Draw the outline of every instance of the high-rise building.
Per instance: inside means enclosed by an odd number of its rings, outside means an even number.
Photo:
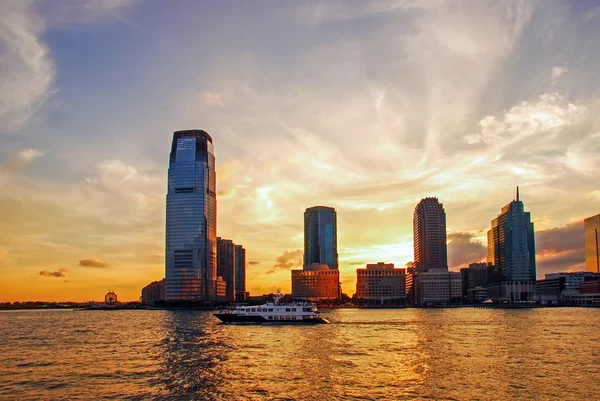
[[[235,245],[235,301],[244,301],[246,298],[246,250],[240,245]]]
[[[443,269],[448,270],[447,260],[446,227],[446,215],[442,204],[434,197],[429,197],[421,200],[415,209],[413,217],[414,262],[417,272],[424,272],[430,269]]]
[[[305,265],[302,270],[291,270],[292,284],[292,298],[300,300],[310,300],[314,301],[323,300],[335,300],[339,299],[339,270],[335,269],[330,269],[327,264],[315,264]]]
[[[225,301],[230,302],[235,301],[236,257],[235,245],[232,240],[226,239],[222,239],[221,237],[217,237],[217,275],[223,278],[226,284],[226,292]]]
[[[216,181],[214,150],[212,140],[208,133],[200,130],[187,130],[174,132],[170,156],[168,174],[168,190],[166,200],[166,250],[165,255],[166,275],[166,298],[167,302],[188,301],[212,302],[216,300]]]
[[[304,265],[317,264],[327,264],[330,269],[338,269],[337,236],[337,216],[334,208],[322,206],[316,206],[306,209],[304,216]]]
[[[600,214],[584,219],[585,241],[586,269],[587,272],[600,273]]]
[[[393,264],[388,264],[380,262],[376,264],[367,264],[365,269],[356,269],[357,278],[355,298],[360,302],[380,304],[402,304],[406,303],[406,269],[398,268],[394,268]]]
[[[536,281],[536,263],[534,229],[529,212],[525,212],[523,203],[519,198],[519,192],[517,187],[517,198],[502,208],[502,212],[492,222],[492,228],[488,232],[488,255],[487,262],[492,264],[488,278],[490,284],[488,288],[488,294],[490,298],[495,300],[518,301],[534,301],[536,291],[535,287]]]

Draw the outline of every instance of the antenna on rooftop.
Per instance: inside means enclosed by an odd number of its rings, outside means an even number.
[[[519,198],[519,188],[517,185],[516,190],[516,199],[517,201],[521,200]]]

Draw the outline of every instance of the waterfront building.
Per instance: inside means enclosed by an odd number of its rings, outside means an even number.
[[[291,270],[292,284],[292,298],[298,300],[308,300],[312,301],[327,300],[335,300],[339,299],[339,270],[335,269],[330,269],[327,264],[311,264],[304,266],[302,270]]]
[[[584,219],[584,226],[585,247],[586,263],[586,271],[596,273],[600,273],[600,240],[599,236],[600,232],[600,214]]]
[[[580,286],[587,280],[591,280],[600,279],[600,274],[587,272],[559,272],[557,273],[546,274],[544,279],[537,280],[536,287],[538,301],[543,304],[559,304],[566,303],[565,297],[572,295],[576,295],[580,294]]]
[[[486,288],[488,283],[488,267],[487,263],[471,263],[468,268],[464,268],[460,270],[462,279],[462,288],[463,296],[466,297],[469,289],[473,289],[479,287]]]
[[[235,301],[244,301],[246,298],[246,250],[240,245],[235,245]]]
[[[165,254],[166,288],[166,302],[193,301],[214,302],[216,298],[216,181],[214,149],[212,139],[207,132],[199,130],[188,130],[174,132],[169,162],[167,195],[166,200],[166,250]]]
[[[226,292],[225,301],[230,302],[235,301],[236,257],[235,245],[232,240],[217,237],[217,275],[223,278],[226,284]]]
[[[502,208],[501,212],[492,222],[492,228],[488,232],[488,253],[487,262],[492,265],[489,272],[488,296],[495,301],[508,302],[533,301],[536,294],[536,269],[534,228],[529,212],[525,212],[523,203],[519,198],[519,191],[517,187],[517,198]]]
[[[583,283],[580,286],[580,294],[600,294],[600,280],[598,279],[590,279],[592,280],[587,280]]]
[[[447,259],[446,215],[442,204],[434,197],[429,197],[421,200],[415,209],[413,217],[414,262],[417,272],[425,272],[431,269],[443,269],[448,270]]]
[[[419,306],[444,305],[448,304],[453,300],[459,300],[462,296],[462,280],[460,272],[454,272],[443,269],[430,269],[425,272],[417,272],[413,277],[413,282],[415,298],[415,304]]]
[[[367,264],[365,269],[360,268],[356,270],[357,278],[355,299],[360,302],[387,304],[406,304],[406,269],[398,268],[394,268],[393,264],[388,264],[380,262],[376,264]]]
[[[141,300],[142,304],[152,304],[156,302],[163,302],[165,299],[165,279],[161,279],[163,280],[153,282],[144,287],[141,292]]]
[[[221,276],[217,276],[217,277],[214,283],[214,290],[215,298],[216,302],[222,303],[224,302],[228,302],[227,291],[227,286],[226,282]]]
[[[466,295],[467,301],[472,304],[478,304],[483,302],[487,300],[488,299],[487,294],[488,294],[487,289],[486,287],[476,286],[476,287],[468,289]]]
[[[338,269],[337,236],[337,218],[335,209],[330,207],[322,206],[317,206],[306,209],[304,216],[304,265],[319,264],[326,264],[331,269]]]

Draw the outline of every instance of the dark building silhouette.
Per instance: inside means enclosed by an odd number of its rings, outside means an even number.
[[[246,298],[246,250],[240,245],[235,245],[235,301],[244,301]]]
[[[212,302],[216,300],[216,190],[215,160],[212,139],[209,134],[201,130],[187,130],[174,132],[169,162],[168,177],[168,187],[166,199],[166,249],[165,256],[166,302],[184,302],[195,301]]]
[[[221,277],[226,282],[225,301],[230,302],[235,301],[236,295],[235,287],[236,279],[236,254],[235,245],[232,240],[217,237],[217,275]]]
[[[330,207],[320,206],[317,206],[306,209],[304,216],[304,265],[319,264],[327,264],[330,269],[338,269],[337,236],[337,219],[335,209]]]
[[[161,279],[163,280],[153,282],[144,287],[141,292],[141,302],[144,304],[152,304],[156,302],[161,302],[165,300],[165,279]]]
[[[446,215],[442,204],[434,197],[429,197],[421,200],[415,209],[413,217],[414,262],[416,268],[416,272],[425,272],[431,269],[441,269],[448,270],[447,260],[446,227]]]

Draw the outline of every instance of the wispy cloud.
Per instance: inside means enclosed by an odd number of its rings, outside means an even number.
[[[45,21],[37,14],[32,1],[9,1],[0,3],[0,59],[0,133],[17,130],[26,124],[51,93],[55,75],[55,66],[48,47],[40,38],[45,29]]]
[[[69,271],[67,269],[61,268],[56,271],[52,271],[44,270],[39,272],[40,277],[41,276],[58,278],[62,277],[66,277],[66,273]]]
[[[79,265],[85,267],[106,268],[110,266],[110,263],[96,259],[83,259],[79,261]]]
[[[40,157],[44,155],[44,153],[37,149],[22,149],[16,153],[14,157],[5,164],[0,164],[0,173],[13,173],[22,169],[30,164],[35,160]]]

